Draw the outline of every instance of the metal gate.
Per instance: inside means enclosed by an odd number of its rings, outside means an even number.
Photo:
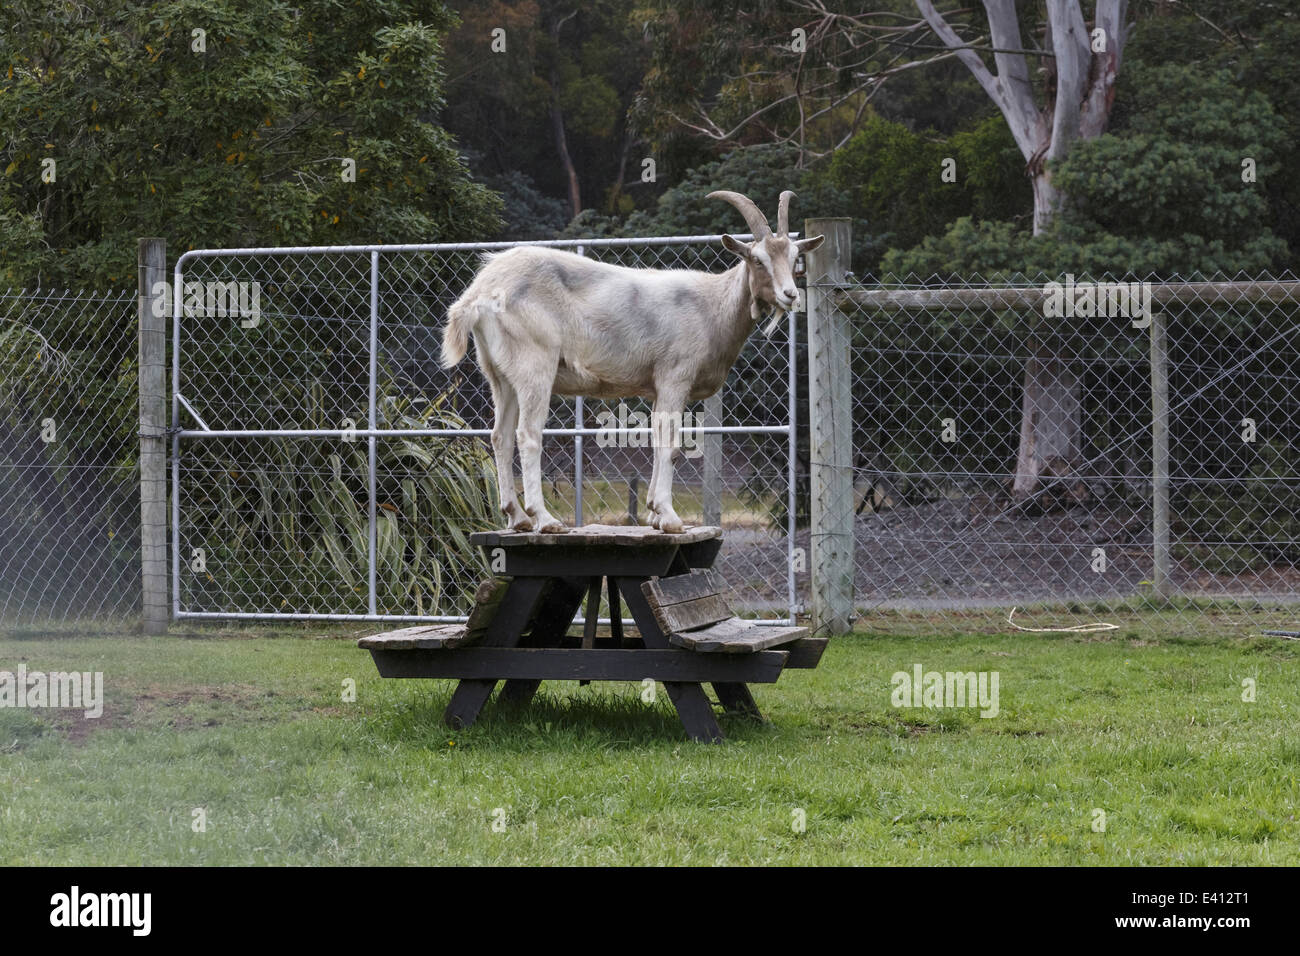
[[[490,446],[493,403],[472,357],[447,372],[436,361],[446,309],[472,280],[482,254],[520,243],[485,243],[190,250],[176,262],[173,287],[172,530],[173,614],[178,618],[316,619],[431,622],[463,620],[478,581],[491,571],[466,539],[472,531],[499,526]],[[731,603],[742,614],[775,623],[791,623],[798,608],[795,573],[803,567],[795,542],[797,324],[794,312],[769,338],[754,334],[719,395],[688,408],[674,489],[675,507],[687,523],[719,523],[728,531],[717,565],[732,587]],[[638,512],[651,465],[645,403],[554,399],[543,439],[543,473],[549,508],[569,524],[627,522]],[[721,270],[732,263],[715,236],[524,243],[565,248],[601,260],[636,266]]]

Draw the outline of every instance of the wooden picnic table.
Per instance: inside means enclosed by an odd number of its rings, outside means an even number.
[[[762,719],[747,684],[775,682],[785,668],[815,668],[828,639],[807,637],[807,628],[766,625],[734,617],[724,598],[725,582],[711,569],[723,542],[717,527],[693,527],[680,534],[666,534],[650,527],[587,525],[561,534],[497,531],[472,534],[471,543],[484,549],[490,566],[502,576],[482,582],[467,623],[410,627],[361,639],[358,644],[370,652],[382,677],[391,678],[451,678],[460,680],[445,714],[446,723],[460,728],[472,724],[500,680],[505,682],[499,700],[527,704],[543,680],[662,681],[691,739],[717,742],[724,738],[703,685],[709,682],[726,712]],[[610,633],[598,636],[597,620],[602,590],[608,595]],[[585,622],[581,636],[568,633],[585,599]],[[635,624],[635,633],[625,633],[622,622],[624,605]]]

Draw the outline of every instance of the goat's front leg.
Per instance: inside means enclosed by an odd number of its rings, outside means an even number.
[[[654,458],[650,503],[654,526],[665,533],[678,534],[684,532],[684,524],[675,511],[672,504],[673,456],[680,442],[680,432],[686,395],[666,395],[661,392],[656,402],[653,416]]]
[[[560,533],[567,530],[564,524],[547,511],[542,491],[541,472],[542,431],[548,412],[550,393],[549,386],[539,387],[531,385],[516,387],[519,405],[518,444],[523,478],[525,510],[532,517],[535,529],[543,533]]]
[[[652,424],[657,417],[658,405],[656,401],[652,415],[651,444],[652,471],[646,490],[646,509],[645,524],[654,527],[658,528],[658,517],[654,507],[655,495],[655,490],[657,486],[659,473],[659,459],[655,451],[657,432]]]

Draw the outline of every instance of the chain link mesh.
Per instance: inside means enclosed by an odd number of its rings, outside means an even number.
[[[139,476],[138,472],[136,298],[132,292],[96,294],[66,291],[10,292],[0,294],[0,625],[21,626],[69,618],[130,616],[138,613],[140,598]]]
[[[980,619],[1005,623],[1010,607],[1044,606],[1037,620],[1068,625],[1094,621],[1104,611],[1151,608],[1202,613],[1224,606],[1255,611],[1251,625],[1296,630],[1300,624],[1300,400],[1300,287],[1266,277],[1230,283],[1189,283],[1147,278],[1167,331],[1170,526],[1168,582],[1159,594],[1152,525],[1152,350],[1148,322],[1117,314],[1045,318],[1041,302],[1046,283],[1065,278],[1044,276],[1014,285],[914,277],[853,287],[839,294],[852,328],[855,597],[861,614],[889,610],[925,613],[933,625],[967,630]],[[1040,477],[1017,489],[1026,389],[1031,390]]]

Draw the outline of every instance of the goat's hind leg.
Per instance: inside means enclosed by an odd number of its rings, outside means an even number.
[[[515,489],[514,466],[515,433],[518,424],[519,408],[518,398],[512,385],[495,369],[483,362],[482,369],[492,391],[494,406],[494,424],[491,439],[496,464],[500,507],[510,529],[523,532],[532,530],[532,522],[519,503]]]

